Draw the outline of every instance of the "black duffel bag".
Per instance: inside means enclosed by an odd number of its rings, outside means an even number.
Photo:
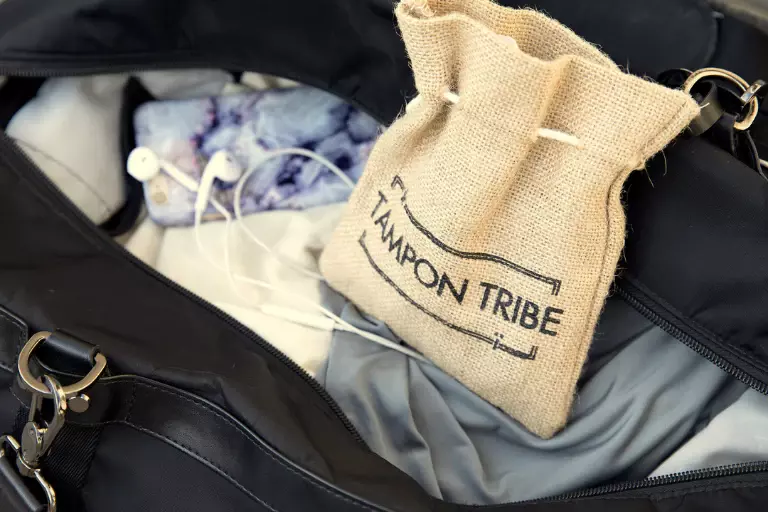
[[[0,435],[0,511],[46,511],[54,491],[58,511],[376,511],[452,511],[477,509],[434,499],[408,476],[372,452],[329,394],[289,358],[230,317],[149,268],[114,242],[110,235],[132,224],[139,208],[130,202],[101,228],[84,217],[2,131],[0,136]],[[0,125],[4,126],[47,77],[202,67],[269,73],[330,91],[388,124],[413,94],[412,78],[389,0],[218,0],[0,0],[0,74],[10,78],[0,92]],[[768,182],[730,143],[726,137],[685,137],[648,166],[652,182],[639,172],[627,185],[629,237],[615,293],[658,326],[752,388],[768,392],[768,315]],[[618,63],[629,63],[630,72],[654,77],[671,68],[726,67],[751,81],[768,76],[768,37],[742,17],[720,14],[700,0],[521,2],[505,0],[504,5],[536,5],[600,46]],[[644,480],[607,482],[603,486],[530,502],[493,506],[487,510],[554,511],[764,510],[768,501],[768,461]],[[768,141],[768,121],[760,112],[752,130],[758,152]],[[18,377],[19,362],[24,373],[53,376],[35,393]],[[40,455],[39,467],[17,464],[16,450],[28,461]]]

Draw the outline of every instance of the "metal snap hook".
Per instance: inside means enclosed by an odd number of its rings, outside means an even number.
[[[38,418],[38,414],[41,413],[43,398],[40,394],[34,392],[30,407],[28,420],[21,435],[21,450],[18,462],[18,469],[23,476],[31,477],[38,468],[41,460],[49,450],[54,440],[64,426],[66,417],[67,403],[63,389],[56,379],[48,375],[44,376],[46,384],[53,396],[53,415],[50,421]]]

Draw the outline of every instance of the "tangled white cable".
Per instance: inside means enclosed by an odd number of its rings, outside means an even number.
[[[304,156],[313,159],[326,167],[342,181],[345,185],[351,189],[355,186],[354,182],[335,165],[331,162],[317,153],[301,148],[288,148],[267,151],[258,162],[240,178],[235,188],[233,201],[235,217],[243,233],[257,245],[274,257],[295,270],[311,277],[324,281],[322,275],[305,268],[301,265],[287,258],[280,256],[270,247],[257,238],[242,220],[243,216],[241,203],[242,193],[245,185],[255,171],[267,161],[276,157],[288,155],[295,155]]]
[[[196,196],[193,230],[198,251],[212,266],[225,273],[229,286],[238,298],[247,303],[253,302],[251,298],[242,293],[237,281],[270,291],[288,298],[298,304],[303,304],[319,312],[322,316],[268,303],[256,306],[258,310],[267,315],[307,327],[329,331],[337,330],[349,332],[424,362],[430,362],[420,354],[383,337],[356,327],[314,301],[299,294],[282,289],[270,283],[235,273],[232,269],[230,247],[232,216],[226,208],[209,194],[215,178],[231,182],[237,181],[236,194],[239,199],[245,182],[254,172],[255,168],[244,174],[232,157],[225,150],[214,154],[205,169],[200,183],[184,174],[169,162],[161,160],[150,148],[140,147],[133,150],[128,160],[128,173],[143,182],[154,178],[163,170],[172,178]],[[224,217],[225,223],[223,255],[223,263],[218,262],[204,247],[200,233],[203,213],[209,203]],[[342,171],[321,156],[300,148],[289,148],[267,153],[259,163],[278,155],[297,154],[310,157],[326,165],[337,175],[343,175]],[[274,257],[278,257],[276,253],[240,222],[241,226],[252,240]],[[307,275],[324,281],[322,276],[291,262],[291,268],[300,269]],[[351,189],[355,184],[345,175],[343,180]],[[235,205],[239,221],[242,216],[238,200]],[[283,258],[282,262],[290,261]]]
[[[340,330],[356,334],[366,339],[424,362],[429,361],[420,354],[381,336],[361,329],[351,324],[321,305],[296,293],[286,291],[267,282],[246,277],[234,272],[231,265],[230,241],[231,237],[231,215],[216,201],[210,198],[211,203],[225,218],[224,267],[218,265],[214,258],[205,251],[199,236],[202,210],[197,211],[195,217],[195,234],[198,250],[215,266],[225,272],[231,289],[241,299],[248,302],[249,298],[241,293],[237,285],[237,280],[274,292],[306,305],[324,315],[320,316],[268,303],[258,306],[261,312],[270,316],[308,327],[327,331]],[[237,223],[253,242],[277,259],[293,269],[325,282],[322,276],[286,258],[281,258],[275,251],[256,236],[243,221],[240,202],[244,185],[260,165],[272,158],[287,155],[297,155],[309,157],[326,166],[350,188],[354,188],[354,183],[335,165],[320,155],[302,148],[286,148],[266,152],[261,160],[247,172],[240,177],[235,188],[234,206]]]
[[[539,137],[553,140],[570,145],[579,149],[584,149],[584,144],[579,138],[574,135],[557,130],[545,128],[538,128],[536,134]],[[460,100],[460,96],[456,93],[446,89],[442,94],[442,98],[449,103],[454,104],[458,104]],[[421,97],[418,95],[406,104],[406,112],[408,112],[421,103]]]
[[[271,291],[318,311],[322,316],[302,312],[294,309],[267,303],[258,306],[259,311],[267,315],[307,327],[328,331],[339,330],[356,334],[371,341],[419,360],[429,362],[423,356],[414,351],[383,337],[356,327],[314,301],[296,293],[284,290],[270,283],[241,275],[234,272],[232,268],[230,247],[231,239],[231,214],[216,201],[210,201],[214,206],[225,218],[224,253],[224,265],[219,264],[215,259],[204,247],[200,236],[201,214],[196,214],[194,227],[196,243],[199,251],[208,261],[212,265],[226,274],[230,288],[240,299],[247,303],[253,300],[241,292],[237,284],[238,281]],[[268,246],[259,240],[259,245],[264,248]],[[258,240],[252,233],[250,238]]]

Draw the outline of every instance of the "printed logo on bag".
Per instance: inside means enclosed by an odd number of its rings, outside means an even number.
[[[538,283],[550,296],[558,296],[561,286],[561,279],[540,274],[497,255],[462,251],[443,242],[421,223],[408,206],[406,186],[400,176],[395,176],[388,191],[379,190],[377,201],[372,207],[370,214],[371,226],[360,233],[359,244],[369,263],[379,276],[405,300],[425,314],[447,327],[485,343],[491,348],[524,360],[535,360],[539,347],[533,344],[524,351],[509,344],[510,332],[514,338],[514,328],[535,331],[544,336],[556,337],[565,311],[553,305],[514,293],[503,283],[498,281],[498,275],[513,273]],[[501,320],[512,328],[505,333],[501,328],[487,333],[472,326],[460,325],[430,309],[419,297],[426,292],[445,301],[440,309],[450,306],[475,311],[478,316]],[[497,279],[473,279],[444,270],[429,255],[439,253],[441,260],[460,259],[487,262],[503,268],[505,273],[493,272]],[[392,272],[383,270],[379,257],[388,257],[397,263]],[[404,289],[414,290],[413,282],[420,284],[421,292],[409,293]],[[481,317],[479,324],[487,324]],[[374,258],[374,252],[381,255]]]

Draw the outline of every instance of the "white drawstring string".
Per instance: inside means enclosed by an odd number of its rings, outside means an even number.
[[[570,145],[579,149],[583,149],[584,145],[580,139],[574,135],[557,130],[545,128],[538,128],[536,134],[539,137],[557,141]],[[445,90],[442,94],[443,99],[452,104],[457,104],[460,100],[460,95],[449,90]],[[421,101],[421,97],[418,95],[406,104],[406,112],[408,112],[414,107],[418,105]]]
[[[537,133],[538,137],[544,138],[561,142],[575,147],[582,150],[585,147],[578,137],[561,131],[545,128],[538,128]]]

